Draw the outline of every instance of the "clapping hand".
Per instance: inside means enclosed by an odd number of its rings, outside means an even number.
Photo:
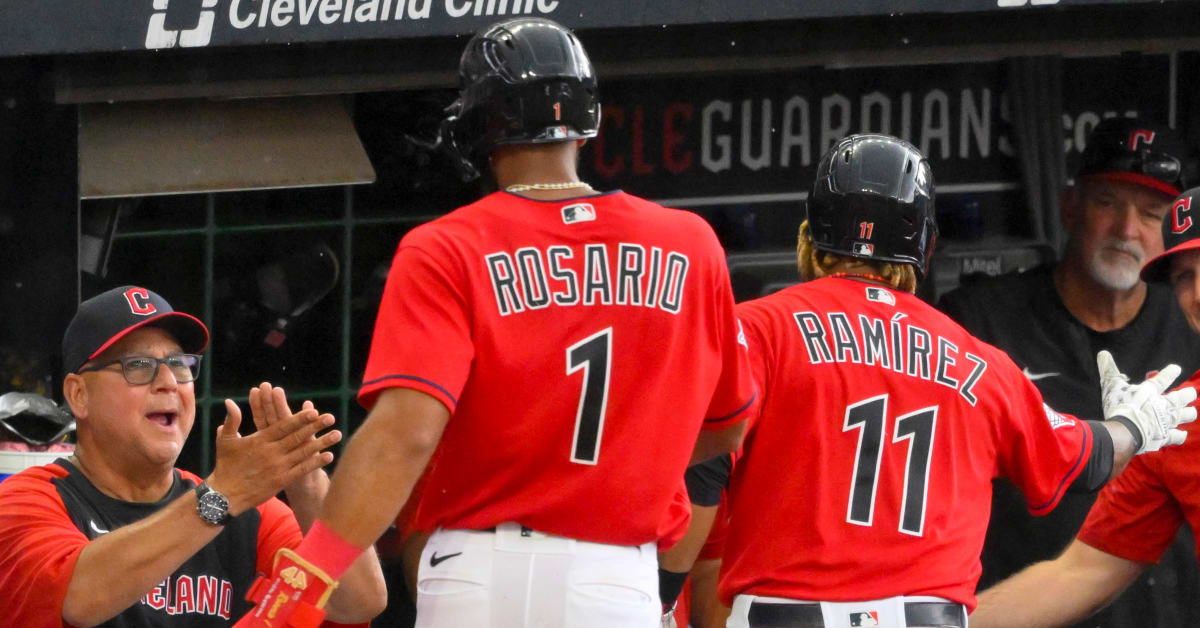
[[[334,417],[329,414],[319,414],[308,401],[298,413],[291,413],[283,390],[264,383],[250,391],[251,410],[258,431],[249,436],[241,436],[238,431],[242,418],[241,409],[231,400],[225,399],[227,415],[223,425],[218,428],[216,443],[216,465],[208,480],[209,485],[224,494],[230,500],[230,513],[235,516],[262,503],[282,490],[304,480],[333,460],[333,454],[324,450],[340,441],[343,435],[335,429],[319,436],[318,432],[334,425]]]

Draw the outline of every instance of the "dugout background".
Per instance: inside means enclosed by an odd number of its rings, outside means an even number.
[[[214,340],[197,393],[199,418],[179,464],[203,475],[212,467],[212,432],[226,396],[242,402],[250,385],[267,379],[336,413],[342,430],[353,431],[365,414],[354,402],[384,277],[396,244],[407,230],[475,198],[486,190],[458,181],[448,161],[409,138],[430,138],[453,91],[457,58],[468,35],[487,15],[426,32],[332,36],[319,40],[291,31],[201,48],[144,49],[145,22],[113,21],[113,33],[134,32],[129,41],[69,40],[45,11],[15,0],[0,15],[0,391],[35,390],[59,399],[61,333],[79,301],[123,282],[144,284],[210,324]],[[696,4],[701,15],[677,22],[679,3],[663,3],[664,22],[621,18],[638,26],[594,25],[605,4],[561,1],[548,16],[578,27],[599,73],[604,112],[601,138],[585,147],[580,169],[598,188],[617,188],[700,213],[713,225],[728,251],[739,298],[753,297],[795,280],[792,249],[814,163],[831,139],[862,130],[891,132],[911,140],[930,155],[938,187],[939,222],[944,235],[926,297],[950,288],[963,273],[995,273],[1035,264],[1058,247],[1056,207],[1030,188],[1047,182],[1022,169],[1022,150],[1031,150],[1029,129],[1042,128],[1043,150],[1061,140],[1067,173],[1087,132],[1103,116],[1135,113],[1169,122],[1196,143],[1200,102],[1191,89],[1200,76],[1199,6],[1193,2],[1063,2],[1059,5],[1007,7],[1018,3],[874,2],[834,15],[799,15],[784,3],[755,3],[725,22],[716,2]],[[374,179],[337,172],[344,159],[311,160],[310,178],[290,184],[248,171],[237,181],[204,180],[200,186],[91,197],[81,187],[81,160],[104,167],[104,154],[86,140],[90,114],[130,107],[165,113],[201,104],[217,111],[263,108],[318,96],[333,104],[353,123],[340,140],[360,143]],[[174,0],[164,14],[166,28],[190,29],[201,1]],[[219,149],[240,138],[218,123],[206,136]],[[201,139],[169,144],[183,163],[194,156]],[[330,125],[316,121],[293,135],[319,139]],[[149,180],[162,164],[148,154],[137,166]],[[332,257],[339,269],[332,285],[321,285]],[[129,133],[157,115],[129,118]],[[82,24],[97,19],[94,11],[80,10]],[[306,295],[321,297],[302,309]]]

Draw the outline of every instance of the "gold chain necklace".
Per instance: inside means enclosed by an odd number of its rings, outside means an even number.
[[[520,192],[532,190],[560,190],[569,189],[590,187],[588,183],[577,181],[572,182],[550,183],[516,184],[505,187],[506,192]]]

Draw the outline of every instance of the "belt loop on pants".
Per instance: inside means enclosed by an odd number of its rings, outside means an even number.
[[[754,601],[749,607],[747,618],[750,628],[826,628],[820,603],[783,603]],[[904,602],[905,623],[908,628],[966,628],[966,612],[963,604],[944,602]]]

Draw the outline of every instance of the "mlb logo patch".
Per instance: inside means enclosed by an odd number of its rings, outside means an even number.
[[[592,221],[596,220],[596,212],[594,206],[588,203],[578,203],[562,207],[562,217],[564,224],[573,224],[581,222]]]
[[[877,287],[866,287],[866,297],[869,301],[883,303],[894,306],[895,304],[895,297],[891,292],[885,289]]]
[[[852,250],[856,255],[867,256],[873,256],[874,245],[866,242],[855,242],[852,246]]]
[[[853,612],[849,614],[849,625],[853,627],[880,626],[878,612],[874,611],[867,611],[865,612]]]
[[[1059,428],[1072,425],[1071,421],[1061,416],[1047,405],[1043,403],[1044,410],[1051,427],[1053,431]]]

